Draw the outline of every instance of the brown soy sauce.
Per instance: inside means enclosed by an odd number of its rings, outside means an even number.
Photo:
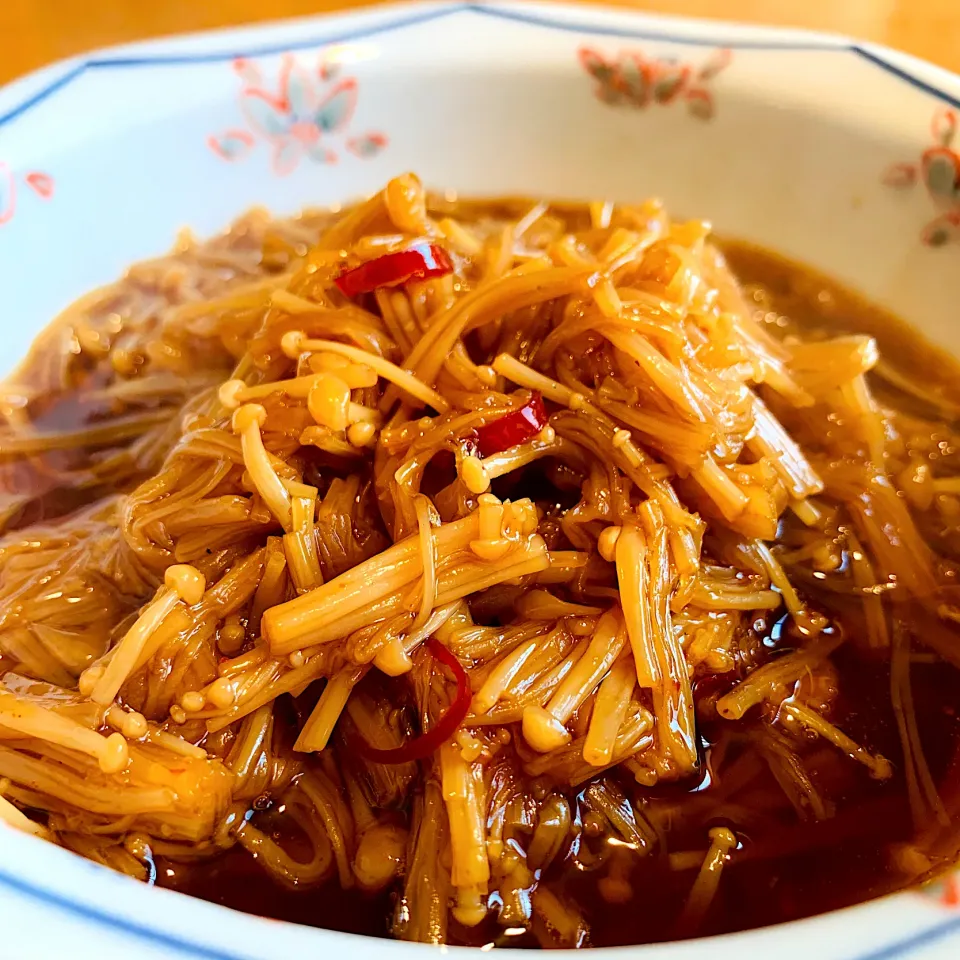
[[[898,770],[891,782],[876,782],[854,761],[837,754],[835,783],[819,785],[836,806],[836,816],[821,822],[802,822],[782,800],[781,789],[769,774],[757,776],[746,799],[768,796],[780,804],[774,816],[757,825],[737,822],[719,803],[716,822],[732,826],[743,843],[723,873],[717,897],[700,931],[701,935],[727,933],[799,919],[890,893],[904,884],[889,862],[889,844],[909,841],[914,833],[901,767],[901,753],[889,695],[889,671],[885,664],[861,657],[850,644],[835,655],[843,691],[832,715],[847,734],[893,760]],[[388,936],[397,889],[374,896],[341,889],[336,877],[310,890],[294,890],[273,879],[239,846],[211,860],[186,865],[157,860],[157,884],[240,910],[276,919],[378,937]],[[552,870],[547,880],[578,906],[590,926],[592,946],[628,945],[677,939],[677,918],[695,877],[696,869],[672,870],[662,851],[654,849],[649,855],[634,857],[628,879],[633,895],[629,901],[612,904],[605,899],[597,882],[604,872],[581,872],[568,865]],[[916,664],[912,670],[918,728],[932,774],[948,807],[960,808],[960,684],[953,671],[934,664]],[[654,805],[698,796],[707,806],[717,789],[708,776],[648,792],[621,780],[624,789]],[[492,920],[476,930],[450,926],[450,942],[476,946],[491,941],[515,947],[536,945],[530,936],[507,938]],[[672,831],[667,838],[670,852],[703,848],[703,824],[694,829]],[[712,753],[722,748],[721,738],[704,746],[704,767],[710,771]]]
[[[342,890],[336,876],[319,886],[303,890],[295,890],[271,878],[244,849],[236,847],[212,859],[192,864],[175,863],[159,859],[156,865],[157,884],[244,912],[270,918],[345,932],[387,938],[394,894],[391,890],[375,896]]]

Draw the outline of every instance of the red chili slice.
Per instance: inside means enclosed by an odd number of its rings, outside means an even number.
[[[421,760],[431,755],[454,734],[469,711],[472,693],[468,676],[455,656],[438,640],[431,638],[424,644],[433,657],[452,671],[456,679],[456,691],[453,701],[447,710],[428,732],[413,738],[397,748],[381,749],[373,747],[359,735],[353,742],[358,752],[367,759],[386,764],[398,764]]]
[[[349,298],[384,287],[392,287],[402,285],[410,281],[442,276],[452,272],[453,265],[444,247],[424,242],[412,246],[407,249],[388,254],[366,262],[353,269],[345,270],[335,280],[336,285]]]
[[[499,453],[534,437],[547,425],[548,419],[541,394],[535,392],[524,406],[478,429],[478,447],[482,456],[488,456]]]

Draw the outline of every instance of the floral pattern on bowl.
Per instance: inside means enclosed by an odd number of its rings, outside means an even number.
[[[606,57],[595,49],[583,46],[578,51],[579,62],[596,82],[595,94],[602,102],[615,106],[624,105],[639,109],[643,109],[653,104],[667,106],[679,100],[685,102],[690,113],[700,119],[711,119],[716,109],[713,94],[709,88],[714,78],[730,64],[733,55],[729,49],[718,49],[700,65],[645,54],[638,50],[620,51],[616,56]]]
[[[386,136],[376,131],[354,136],[347,136],[358,98],[358,80],[354,77],[342,77],[339,63],[321,53],[313,70],[288,52],[282,56],[278,79],[271,85],[265,81],[261,67],[255,61],[240,57],[234,60],[233,67],[243,85],[239,98],[240,109],[249,129],[232,128],[208,138],[208,144],[217,156],[229,161],[243,159],[259,140],[267,141],[272,150],[272,167],[277,174],[286,175],[293,171],[304,157],[318,164],[336,163],[340,156],[336,148],[341,144],[353,155],[363,158],[374,156],[388,144]]]
[[[12,220],[17,209],[18,199],[18,178],[8,164],[0,160],[0,228]],[[52,197],[54,189],[54,180],[48,174],[38,171],[30,171],[19,177],[23,184],[42,200],[47,200]]]
[[[900,188],[908,188],[920,183],[925,187],[933,204],[941,212],[921,230],[921,239],[926,245],[939,246],[960,240],[960,154],[953,147],[960,125],[957,110],[942,107],[935,112],[931,126],[933,144],[923,151],[918,162],[896,163],[885,172],[884,181],[887,185]]]

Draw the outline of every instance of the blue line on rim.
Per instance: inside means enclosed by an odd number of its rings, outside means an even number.
[[[943,99],[955,108],[960,108],[960,98],[947,93],[909,73],[905,70],[886,61],[876,54],[869,51],[854,43],[849,49],[862,58],[896,77],[925,92]]]
[[[83,60],[71,69],[4,114],[0,114],[0,126],[18,117],[45,100],[60,89],[89,70],[151,66],[172,66],[196,63],[211,63],[229,61],[239,56],[251,57],[266,56],[328,44],[350,41],[437,20],[468,9],[468,5],[457,4],[370,25],[361,25],[341,33],[326,34],[308,39],[253,47],[230,51],[205,53],[186,53],[179,55],[162,55],[138,57],[96,57]]]
[[[858,955],[854,960],[894,960],[918,949],[940,941],[951,933],[960,929],[960,917],[954,917],[913,935],[866,954]]]
[[[138,937],[166,950],[201,960],[245,960],[239,955],[229,953],[199,944],[102,911],[97,908],[78,903],[59,894],[34,885],[0,871],[0,883],[20,893],[74,915],[84,920],[93,921],[105,927]]]
[[[0,117],[0,125],[26,112],[81,75],[86,68],[87,64],[81,63],[65,73],[24,101]]]
[[[150,66],[170,66],[194,63],[222,62],[240,56],[265,56],[293,50],[306,49],[325,43],[343,42],[437,20],[459,12],[472,12],[480,15],[566,31],[640,39],[652,39],[696,46],[717,46],[714,39],[674,35],[658,30],[637,30],[553,20],[549,17],[474,3],[461,3],[367,26],[359,26],[342,34],[326,35],[296,42],[248,48],[242,51],[188,54],[134,58],[95,58],[82,61],[0,117],[0,126],[23,114],[90,69]],[[230,954],[173,936],[78,903],[51,891],[34,886],[0,871],[0,883],[40,901],[175,951],[205,960],[243,960],[238,955]],[[731,48],[803,51],[830,51],[851,52],[914,87],[960,108],[960,99],[918,78],[858,45],[808,42],[737,41],[727,44]],[[960,917],[955,917],[903,940],[861,956],[856,960],[889,960],[940,940],[960,928]]]
[[[547,15],[501,8],[480,3],[469,2],[463,5],[466,9],[485,16],[569,32],[587,32],[601,35],[626,38],[658,40],[685,45],[714,47],[718,45],[716,38],[672,34],[665,30],[654,27],[643,30],[554,19]],[[810,40],[803,42],[792,41],[788,42],[742,40],[722,44],[732,49],[762,49],[803,51],[850,50],[849,44]]]

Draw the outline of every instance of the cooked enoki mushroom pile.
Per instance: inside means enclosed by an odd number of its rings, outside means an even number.
[[[895,888],[952,860],[951,819],[960,802],[957,764],[927,759],[911,673],[960,664],[954,558],[960,545],[960,460],[951,427],[960,412],[946,391],[883,360],[871,335],[795,324],[737,282],[702,221],[672,221],[655,200],[635,205],[460,201],[427,196],[416,177],[404,174],[358,206],[276,222],[256,211],[208,244],[183,236],[173,253],[80,300],[49,329],[0,397],[0,520],[0,814],[8,823],[144,880],[244,858],[281,888],[353,890],[379,906],[368,929],[418,941],[569,946],[692,935],[811,912],[761,893],[756,913],[735,905],[745,887],[799,853],[832,868],[827,848],[867,837]],[[641,920],[602,921],[604,904],[631,902]]]

